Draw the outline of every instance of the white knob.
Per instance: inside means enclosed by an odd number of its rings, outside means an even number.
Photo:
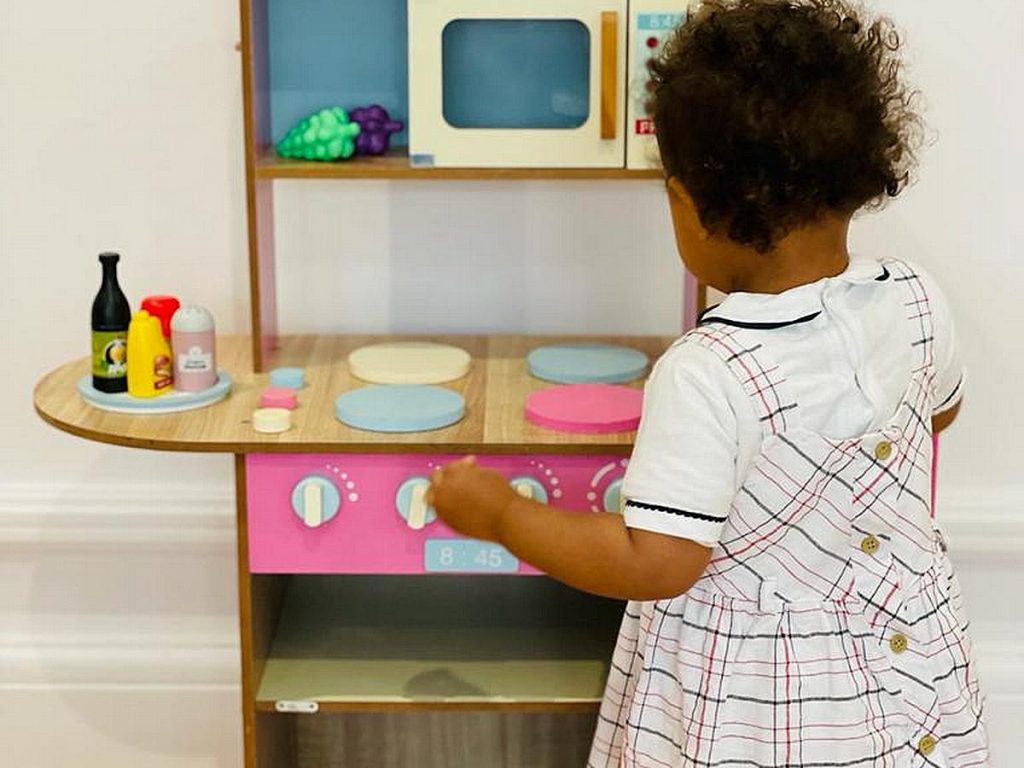
[[[514,483],[514,491],[521,496],[528,499],[533,499],[533,489],[530,483],[523,482]]]
[[[302,519],[306,526],[312,528],[319,527],[323,522],[323,491],[321,486],[315,482],[304,485],[303,492]]]
[[[417,484],[412,487],[409,505],[409,514],[406,522],[411,530],[420,530],[426,525],[428,514],[428,506],[425,499],[426,492],[429,486],[425,484]]]

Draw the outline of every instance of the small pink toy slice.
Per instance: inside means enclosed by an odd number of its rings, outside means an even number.
[[[260,408],[281,408],[293,410],[298,406],[296,389],[287,387],[272,387],[264,390],[261,395],[260,404]]]

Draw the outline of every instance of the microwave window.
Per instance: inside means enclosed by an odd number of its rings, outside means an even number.
[[[446,122],[456,128],[479,129],[577,129],[586,122],[590,111],[590,31],[578,20],[461,19],[448,23],[442,34],[443,112]]]

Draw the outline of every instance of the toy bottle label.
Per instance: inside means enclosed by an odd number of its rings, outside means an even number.
[[[154,387],[157,392],[171,387],[173,380],[172,362],[170,357],[162,355],[158,355],[154,360]]]
[[[114,379],[126,377],[127,372],[127,331],[92,331],[92,372],[95,377],[106,379]]]
[[[178,371],[181,373],[207,373],[213,371],[213,355],[209,353],[205,353],[200,347],[195,346],[190,348],[186,354],[180,354],[178,357]]]

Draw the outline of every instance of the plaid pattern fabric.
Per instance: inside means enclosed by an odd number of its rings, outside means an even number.
[[[882,430],[849,440],[832,440],[802,427],[798,404],[789,396],[785,376],[766,355],[758,340],[765,332],[712,323],[689,333],[682,342],[700,344],[717,353],[745,388],[763,425],[764,444],[731,508],[725,530],[705,574],[689,592],[675,599],[628,604],[614,656],[588,768],[781,768],[851,766],[866,768],[966,768],[990,764],[982,708],[960,590],[941,535],[930,520],[931,420],[933,397],[932,320],[927,293],[910,265],[887,261],[894,287],[904,296],[913,333],[914,373],[897,412]]]

